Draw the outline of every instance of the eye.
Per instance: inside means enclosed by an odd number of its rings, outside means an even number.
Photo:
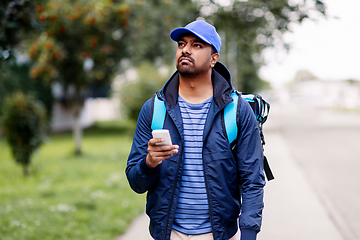
[[[196,48],[202,48],[202,45],[200,44],[195,43],[194,46]]]
[[[178,42],[178,47],[182,47],[186,45],[185,44],[184,42]]]

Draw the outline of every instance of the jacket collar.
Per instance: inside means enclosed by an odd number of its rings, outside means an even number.
[[[214,67],[212,72],[213,92],[213,98],[215,103],[219,109],[223,108],[232,101],[231,94],[234,90],[231,81],[231,76],[227,68],[221,63],[217,62]],[[178,99],[179,75],[178,71],[175,71],[173,75],[169,79],[158,93],[160,98],[164,98],[168,105],[170,109],[176,106]]]

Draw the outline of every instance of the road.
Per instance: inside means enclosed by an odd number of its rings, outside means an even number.
[[[275,174],[276,180],[267,184],[265,201],[268,209],[265,208],[263,229],[267,237],[262,239],[302,239],[298,236],[303,234],[303,239],[330,239],[319,228],[329,228],[332,224],[342,240],[351,240],[360,239],[360,113],[336,112],[322,109],[313,109],[292,105],[284,106],[273,104],[268,122],[263,126],[267,142],[265,153],[270,152],[269,160]],[[300,175],[310,188],[310,191],[299,194],[298,189],[288,189],[293,184],[297,187],[296,180],[292,177],[298,173],[291,174],[286,167],[290,161],[295,170],[300,170]],[[301,224],[303,231],[290,236],[287,230],[288,238],[282,237],[280,233],[283,227],[288,227],[292,224]],[[272,189],[285,198],[279,197],[275,201],[284,201],[284,206],[289,206],[288,213],[283,209],[279,211],[271,210],[274,193]],[[326,227],[322,225],[325,221],[319,221],[315,211],[321,208],[326,214],[332,223],[326,223]],[[320,204],[317,208],[313,205],[308,208],[304,207],[310,195],[314,195]],[[281,184],[287,181],[287,191],[280,193],[281,189],[275,186]],[[290,195],[298,195],[292,200],[293,206],[289,203]],[[288,159],[276,156],[281,153],[286,154]],[[272,231],[266,224],[276,229]],[[279,216],[275,218],[276,214],[280,214],[284,220]],[[315,233],[319,236],[311,236]],[[299,207],[302,210],[296,211]]]

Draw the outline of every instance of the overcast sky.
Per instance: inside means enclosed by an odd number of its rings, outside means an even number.
[[[360,80],[360,0],[324,0],[328,8],[329,15],[339,17],[339,19],[322,19],[317,22],[308,21],[304,21],[302,25],[296,25],[293,33],[286,34],[285,37],[293,46],[289,54],[284,51],[266,51],[264,54],[268,64],[260,69],[260,77],[276,86],[292,80],[298,70],[307,70],[320,79],[325,80],[344,80],[351,79]]]

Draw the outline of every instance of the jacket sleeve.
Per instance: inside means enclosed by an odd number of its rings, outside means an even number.
[[[146,164],[146,157],[148,153],[147,149],[149,140],[152,138],[150,124],[150,119],[152,108],[152,101],[150,98],[143,106],[140,112],[137,123],[133,140],[132,148],[128,157],[126,170],[125,170],[130,186],[135,192],[139,193],[143,193],[150,189],[154,182],[156,181],[159,169],[159,167],[151,168]]]
[[[238,170],[242,201],[241,212],[239,219],[239,223],[241,232],[241,240],[255,240],[258,232],[260,231],[262,219],[262,211],[264,206],[263,199],[263,189],[265,185],[265,178],[263,168],[263,151],[259,129],[255,116],[250,106],[247,101],[241,98],[239,117],[239,136],[237,145],[235,150]]]

